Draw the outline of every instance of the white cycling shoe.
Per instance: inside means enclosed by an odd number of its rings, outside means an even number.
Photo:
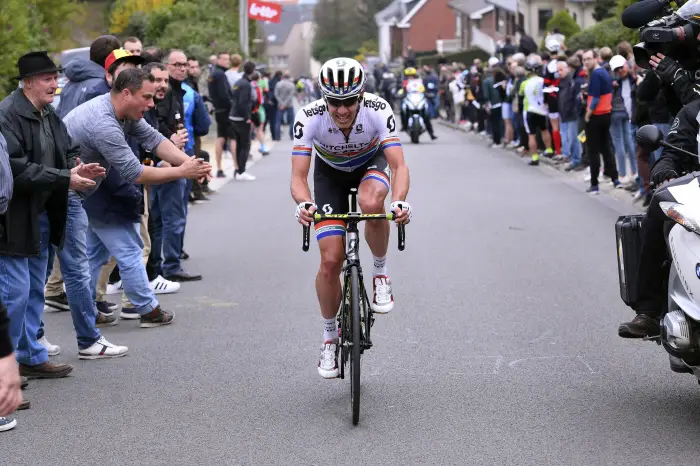
[[[384,275],[377,275],[373,277],[374,292],[373,295],[373,300],[371,305],[373,312],[380,314],[385,314],[390,312],[394,307],[394,301],[392,292],[391,281],[389,277]]]
[[[336,378],[339,376],[338,355],[338,349],[337,342],[333,341],[326,341],[322,346],[318,364],[318,372],[321,377],[328,379]]]

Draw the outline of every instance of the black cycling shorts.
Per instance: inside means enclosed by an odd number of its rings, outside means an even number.
[[[546,116],[535,113],[528,112],[526,117],[525,126],[528,135],[536,135],[538,130],[541,132],[547,130],[547,123]]]
[[[383,151],[378,151],[373,158],[363,166],[351,172],[346,172],[333,168],[316,156],[314,171],[314,198],[320,214],[344,214],[349,212],[349,197],[350,189],[359,187],[361,183],[370,180],[375,180],[390,188],[390,170]],[[330,236],[341,236],[345,234],[345,222],[340,220],[326,220],[315,223],[315,228],[317,240]]]
[[[229,118],[229,112],[215,112],[215,118],[217,125],[217,138],[235,139],[235,136],[232,131],[232,126],[231,121]]]

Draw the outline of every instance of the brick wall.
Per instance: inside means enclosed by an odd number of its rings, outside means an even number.
[[[407,45],[410,45],[416,52],[436,50],[436,39],[454,39],[456,30],[456,14],[454,10],[448,7],[448,0],[428,0],[411,20],[411,26],[407,33]]]

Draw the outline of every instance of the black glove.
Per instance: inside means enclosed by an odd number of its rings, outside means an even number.
[[[667,56],[665,56],[658,65],[655,70],[656,73],[664,84],[672,85],[674,81],[677,77],[679,73],[683,71],[678,62]]]
[[[652,175],[652,180],[655,186],[659,186],[665,182],[672,179],[678,178],[679,176],[674,170],[668,169],[662,169]]]

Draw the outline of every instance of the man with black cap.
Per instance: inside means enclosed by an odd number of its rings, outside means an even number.
[[[50,244],[62,249],[65,233],[69,189],[83,192],[95,186],[93,179],[104,176],[105,170],[97,164],[82,164],[79,160],[79,147],[72,143],[65,126],[51,107],[57,87],[58,68],[45,51],[28,53],[18,60],[19,77],[25,85],[0,102],[0,131],[6,140],[14,182],[14,193],[6,214],[0,217],[5,232],[0,239],[0,293],[10,316],[10,332],[21,374],[30,378],[63,378],[73,370],[72,365],[48,363],[48,350],[39,343],[37,337],[44,305],[44,288]],[[109,343],[99,335],[88,349]]]

